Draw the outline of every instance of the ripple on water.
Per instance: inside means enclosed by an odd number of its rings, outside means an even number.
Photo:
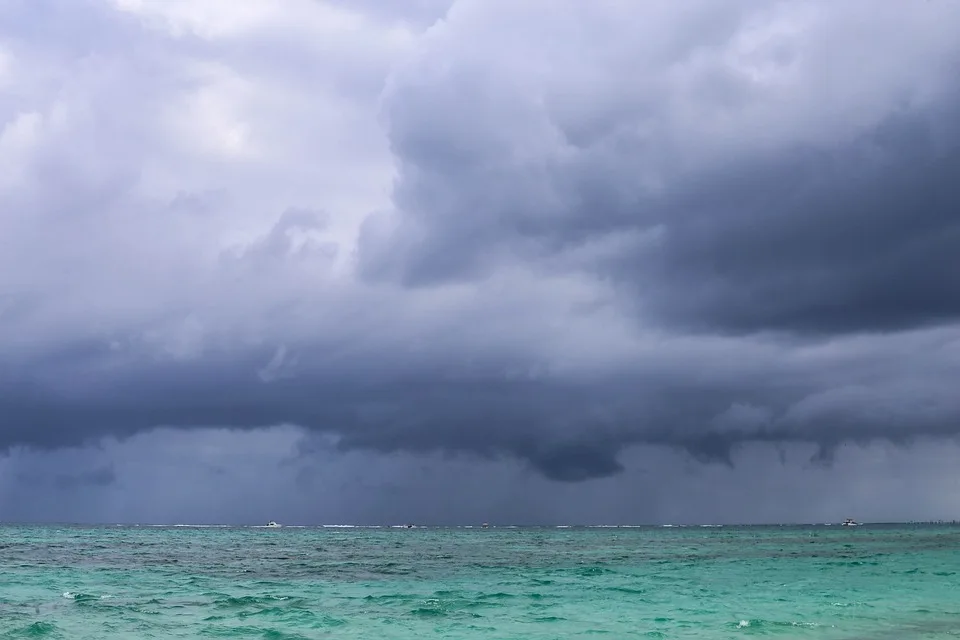
[[[54,623],[42,621],[38,621],[14,630],[5,637],[10,638],[54,638],[63,637],[63,635]]]
[[[704,637],[835,638],[876,637],[887,628],[948,635],[955,630],[956,603],[946,583],[960,573],[960,535],[943,535],[943,529],[834,531],[804,529],[640,529],[611,532],[566,530],[467,531],[418,529],[414,532],[305,530],[265,534],[253,530],[25,528],[0,528],[4,570],[0,575],[0,638],[48,637],[87,640],[115,637],[146,638],[238,638],[397,637],[478,639],[493,637],[557,637],[605,634],[609,637]]]
[[[202,637],[231,638],[261,638],[265,640],[310,640],[309,636],[302,635],[298,632],[288,631],[271,627],[249,626],[211,625],[207,625],[199,629],[198,634]]]

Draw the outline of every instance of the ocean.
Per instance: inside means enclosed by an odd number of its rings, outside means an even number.
[[[943,525],[787,526],[742,527],[396,528],[284,527],[16,526],[0,526],[0,638],[255,638],[270,639],[347,638],[501,638],[505,639],[612,638],[935,638],[960,636],[960,527]]]

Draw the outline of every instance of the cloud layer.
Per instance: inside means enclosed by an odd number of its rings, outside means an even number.
[[[4,3],[0,16],[0,449],[84,446],[159,429],[255,429],[294,424],[341,452],[448,454],[530,468],[549,480],[582,481],[628,471],[637,449],[667,447],[700,461],[733,463],[743,446],[810,447],[816,461],[827,462],[842,443],[907,442],[960,434],[960,401],[950,383],[960,371],[960,241],[960,5],[941,1],[912,4],[741,1],[676,3],[458,0],[390,4],[292,0],[281,13],[271,2],[42,1]],[[109,483],[116,471],[105,462],[52,483]]]

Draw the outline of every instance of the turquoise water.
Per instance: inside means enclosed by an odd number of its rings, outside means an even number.
[[[960,526],[865,526],[856,528],[826,527],[380,529],[127,527],[0,527],[0,638],[563,638],[603,636],[611,638],[932,638],[960,636]]]

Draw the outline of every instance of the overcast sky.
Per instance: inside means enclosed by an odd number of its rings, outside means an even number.
[[[0,0],[0,521],[384,523],[630,523],[960,519],[960,2],[623,0]]]

